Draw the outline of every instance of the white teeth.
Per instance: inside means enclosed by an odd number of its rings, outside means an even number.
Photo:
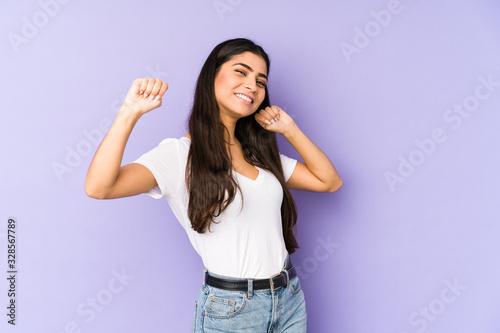
[[[241,98],[251,103],[253,102],[253,100],[246,96],[241,94],[235,94],[236,96]]]

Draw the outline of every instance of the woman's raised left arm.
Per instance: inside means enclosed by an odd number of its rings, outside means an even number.
[[[301,156],[305,163],[298,161],[296,166],[291,176],[287,182],[287,188],[292,189],[320,192],[336,192],[342,185],[342,180],[333,165],[328,158],[300,129],[290,116],[277,106],[270,106],[255,115],[255,118],[259,124],[267,130],[282,134],[285,137]]]

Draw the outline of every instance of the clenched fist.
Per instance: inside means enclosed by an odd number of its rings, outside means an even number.
[[[279,107],[274,105],[261,110],[254,115],[255,120],[265,129],[269,131],[283,134],[293,128],[295,124],[294,120],[283,110]]]
[[[142,115],[162,105],[162,98],[168,88],[168,84],[158,79],[148,78],[150,79],[143,78],[139,78],[134,80],[134,81],[126,96],[123,106],[130,112],[138,113]]]

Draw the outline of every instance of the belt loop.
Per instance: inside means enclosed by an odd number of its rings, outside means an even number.
[[[252,299],[253,295],[253,279],[248,279],[248,299]]]
[[[207,273],[209,271],[205,268],[203,272],[203,281],[202,286],[205,287],[206,285]]]
[[[286,287],[289,283],[289,273],[285,268],[284,271],[286,275],[285,285]]]

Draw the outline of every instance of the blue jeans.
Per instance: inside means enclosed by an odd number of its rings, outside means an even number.
[[[270,289],[239,291],[234,291],[219,289],[203,284],[196,297],[192,333],[228,332],[235,333],[245,332],[268,333],[306,333],[306,306],[303,292],[300,286],[299,277],[295,276],[286,287],[276,288],[273,293]],[[218,275],[209,272],[211,276],[235,280],[247,280]]]

